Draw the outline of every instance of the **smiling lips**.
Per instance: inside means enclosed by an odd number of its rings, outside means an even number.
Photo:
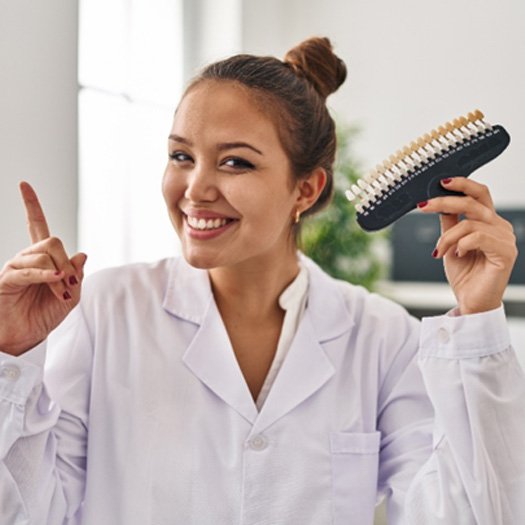
[[[234,223],[238,221],[235,219],[224,217],[202,217],[184,214],[184,219],[185,217],[186,230],[189,236],[196,239],[204,240],[213,238],[218,236],[228,229]]]
[[[194,229],[201,230],[210,230],[217,229],[227,224],[232,219],[222,218],[209,219],[187,216],[187,221],[190,227]]]

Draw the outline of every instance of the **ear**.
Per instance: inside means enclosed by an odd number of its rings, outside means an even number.
[[[327,175],[324,168],[318,167],[307,177],[298,181],[297,186],[299,193],[296,203],[297,207],[301,214],[314,205],[325,187],[327,180]]]

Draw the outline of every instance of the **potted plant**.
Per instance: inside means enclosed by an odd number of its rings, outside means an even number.
[[[356,134],[355,128],[338,126],[337,138],[338,142],[336,161],[334,169],[334,194],[332,204],[320,213],[305,220],[301,235],[301,250],[314,260],[330,275],[373,290],[378,280],[384,276],[386,239],[388,234],[384,231],[371,234],[362,230],[356,222],[354,206],[346,199],[344,192],[362,175],[351,151],[351,140]]]

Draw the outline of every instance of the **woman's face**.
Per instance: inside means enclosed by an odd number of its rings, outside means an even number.
[[[286,255],[294,247],[290,230],[294,213],[301,199],[298,184],[293,184],[289,161],[281,145],[275,125],[257,106],[247,90],[231,82],[204,81],[197,85],[183,98],[175,116],[169,140],[169,159],[163,179],[163,192],[171,220],[181,240],[184,256],[191,265],[202,268],[214,268],[252,261],[265,262]]]

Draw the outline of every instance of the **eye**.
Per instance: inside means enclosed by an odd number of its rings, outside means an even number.
[[[183,163],[192,160],[190,156],[180,151],[175,151],[171,153],[170,152],[169,157],[170,159],[178,163]]]
[[[224,165],[239,171],[245,171],[250,170],[256,168],[253,164],[246,160],[238,157],[230,157],[223,162],[223,166]]]

